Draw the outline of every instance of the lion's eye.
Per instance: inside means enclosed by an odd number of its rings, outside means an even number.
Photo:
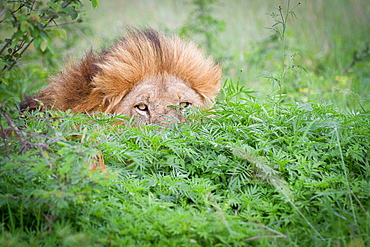
[[[184,108],[188,107],[190,104],[189,102],[180,102],[179,106],[180,106]]]
[[[143,104],[139,104],[139,105],[134,106],[141,111],[147,111],[148,109],[147,105]]]

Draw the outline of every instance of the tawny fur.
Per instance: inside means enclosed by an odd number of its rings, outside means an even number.
[[[80,63],[76,63],[69,66],[57,76],[50,79],[50,84],[36,96],[28,97],[21,105],[21,109],[51,108],[62,110],[70,109],[74,112],[102,111],[111,113],[115,113],[117,108],[128,93],[139,83],[148,80],[166,80],[166,78],[176,78],[193,90],[201,97],[202,101],[212,100],[218,92],[220,87],[221,67],[210,58],[206,57],[192,42],[185,42],[175,35],[171,36],[166,36],[158,32],[149,29],[142,31],[130,31],[126,38],[121,39],[110,49],[99,53],[89,52]]]

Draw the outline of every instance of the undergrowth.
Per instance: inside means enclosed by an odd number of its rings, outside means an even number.
[[[337,106],[310,100],[310,83],[325,81],[321,74],[300,67],[298,52],[292,46],[287,31],[287,19],[295,16],[293,10],[299,6],[288,1],[288,7],[277,7],[277,14],[273,13],[275,36],[265,42],[266,49],[276,55],[262,62],[277,63],[264,78],[279,85],[279,94],[266,99],[256,99],[253,92],[241,86],[245,82],[226,79],[221,95],[212,109],[205,111],[190,109],[187,122],[161,126],[133,127],[130,119],[121,124],[123,116],[98,113],[89,115],[55,111],[21,113],[14,106],[31,86],[31,81],[47,77],[46,72],[33,64],[25,67],[25,73],[15,70],[2,86],[0,108],[0,246],[370,246],[370,167],[369,163],[370,123],[366,97],[355,101],[344,95],[345,101],[362,107],[348,107],[355,110],[338,110]],[[186,23],[181,30],[183,35],[200,36],[209,52],[219,52],[216,37],[223,31],[224,21],[213,18],[211,5],[219,1],[192,1],[197,8],[192,12],[196,18]],[[336,79],[338,84],[347,82],[351,78],[367,78],[367,74],[352,73],[354,66],[368,59],[368,48],[356,53],[348,69]],[[300,93],[308,89],[307,99],[293,103],[294,91]],[[246,62],[259,65],[263,46]]]
[[[223,97],[210,112],[191,112],[189,122],[165,127],[149,126],[114,125],[121,116],[72,114],[68,112],[27,113],[23,116],[10,107],[1,107],[1,129],[7,136],[2,139],[0,185],[1,241],[6,246],[77,246],[141,246],[145,245],[164,246],[225,246],[263,245],[318,246],[359,244],[363,246],[370,244],[369,214],[370,200],[369,131],[370,115],[356,112],[339,112],[331,106],[313,102],[291,105],[268,100],[262,103],[257,103],[248,91],[228,80],[224,88]],[[89,170],[90,164],[98,162],[98,154],[103,157],[107,170]]]

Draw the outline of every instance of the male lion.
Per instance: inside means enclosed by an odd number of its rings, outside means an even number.
[[[127,37],[121,39],[112,47],[99,53],[88,52],[80,63],[73,64],[68,67],[57,76],[50,79],[50,85],[34,96],[27,98],[21,105],[21,110],[29,109],[33,110],[38,108],[64,110],[70,109],[74,112],[84,112],[101,111],[111,113],[117,113],[136,117],[139,123],[154,123],[173,120],[184,121],[184,117],[179,114],[184,108],[192,105],[206,109],[207,102],[213,99],[220,87],[221,67],[210,58],[206,57],[193,43],[183,41],[177,36],[167,36],[150,29],[140,31],[134,30],[129,31]]]

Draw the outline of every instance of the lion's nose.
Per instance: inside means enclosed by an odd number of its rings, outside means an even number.
[[[152,114],[151,119],[151,123],[155,123],[162,126],[165,125],[178,121],[178,120],[175,115],[176,114],[172,114],[169,112],[165,112],[167,113],[160,113]]]
[[[170,106],[168,107],[161,108],[160,111],[156,111],[151,113],[151,117],[150,121],[151,123],[155,123],[162,126],[170,124],[176,122],[180,122],[184,121],[184,119],[176,110],[176,108]]]

